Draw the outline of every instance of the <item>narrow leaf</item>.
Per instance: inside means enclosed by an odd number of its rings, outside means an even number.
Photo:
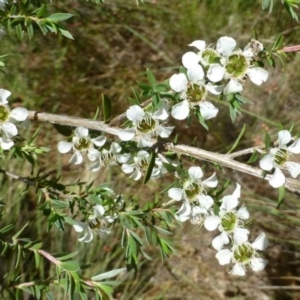
[[[108,122],[109,118],[110,120],[111,114],[111,101],[109,97],[104,94],[102,94],[102,106],[104,122]]]
[[[231,153],[238,145],[238,144],[240,141],[242,137],[246,130],[246,124],[244,124],[242,129],[240,133],[235,142],[231,148],[227,153]]]
[[[144,179],[143,184],[145,184],[150,180],[152,173],[154,167],[155,161],[156,156],[154,152],[152,152],[150,156],[150,158],[148,166]]]
[[[121,269],[117,269],[107,272],[94,276],[91,279],[94,281],[102,281],[102,280],[114,277],[118,275],[126,270],[126,268],[119,268]]]

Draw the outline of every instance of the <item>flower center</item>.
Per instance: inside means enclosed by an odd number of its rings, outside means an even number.
[[[233,78],[241,78],[245,75],[249,65],[248,66],[248,61],[246,57],[244,55],[240,54],[233,54],[228,57],[228,59],[227,63],[225,67],[228,74]]]
[[[200,225],[201,227],[204,223],[205,219],[205,215],[199,214],[196,215],[191,217],[190,222],[191,220],[191,224],[196,225]]]
[[[108,166],[112,166],[117,165],[117,160],[116,156],[113,153],[109,152],[105,152],[107,153],[102,153],[101,157],[103,165],[107,167]]]
[[[2,123],[6,122],[9,118],[10,115],[10,111],[8,107],[3,105],[1,105],[0,108],[0,122]]]
[[[101,228],[102,226],[102,220],[101,220],[98,218],[94,218],[89,220],[88,219],[88,224],[91,229]]]
[[[74,144],[74,148],[79,151],[84,151],[90,148],[91,144],[91,141],[89,137],[80,137]]]
[[[202,59],[208,64],[212,64],[221,62],[220,61],[220,57],[216,51],[210,48],[206,48],[202,53]]]
[[[186,99],[188,100],[191,105],[197,105],[198,103],[206,98],[207,92],[204,86],[192,83],[189,83],[186,93]]]
[[[229,233],[233,231],[236,227],[237,221],[237,215],[232,212],[228,212],[223,216],[221,220],[221,224],[224,230],[225,231]]]
[[[255,251],[249,243],[245,243],[240,245],[234,250],[233,256],[237,263],[246,264],[249,262],[251,258],[255,256]]]
[[[280,166],[281,165],[282,165],[287,161],[289,154],[288,156],[288,151],[285,149],[278,149],[275,155],[275,163]]]
[[[156,122],[153,118],[149,117],[147,117],[140,121],[137,126],[137,130],[145,134],[149,133],[155,130],[156,126],[157,126]]]
[[[203,193],[203,189],[204,190],[202,186],[194,182],[190,183],[191,182],[186,182],[188,183],[184,184],[184,192],[187,199],[187,200],[191,201],[191,202],[195,200],[198,195]]]

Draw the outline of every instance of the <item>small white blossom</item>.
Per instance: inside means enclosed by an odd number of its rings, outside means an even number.
[[[96,138],[91,139],[88,129],[83,127],[77,127],[75,130],[75,134],[72,139],[72,142],[60,141],[58,144],[58,149],[60,153],[66,153],[73,149],[73,154],[69,162],[70,163],[78,164],[82,163],[83,159],[82,154],[86,153],[90,161],[95,161],[99,156],[99,151],[93,146],[101,147],[105,144],[106,140],[105,136],[100,136]]]
[[[207,230],[211,231],[216,229],[217,227],[221,234],[215,238],[212,242],[213,247],[217,250],[221,250],[223,246],[229,243],[231,236],[235,242],[241,243],[247,241],[249,232],[247,229],[243,228],[244,224],[244,220],[249,219],[249,214],[245,206],[241,206],[237,211],[236,208],[239,202],[238,199],[240,196],[240,186],[238,183],[236,188],[232,195],[228,195],[223,197],[218,216],[214,215],[208,216],[205,221],[204,226]]]
[[[121,129],[118,134],[119,138],[124,141],[128,141],[133,139],[136,136],[138,140],[138,147],[151,147],[153,144],[151,140],[152,138],[156,138],[158,136],[165,138],[169,137],[174,127],[168,127],[164,126],[162,122],[166,120],[170,114],[168,112],[169,108],[166,100],[162,100],[161,108],[153,113],[145,111],[138,105],[134,105],[127,109],[126,114],[127,118],[131,121],[133,126],[131,128]]]
[[[219,251],[216,255],[220,265],[225,265],[231,263],[235,264],[233,268],[230,273],[234,275],[243,276],[246,274],[246,266],[249,265],[253,271],[260,271],[264,269],[267,263],[267,260],[260,258],[256,250],[260,250],[261,251],[265,250],[268,245],[268,241],[265,233],[261,233],[257,238],[252,244],[248,242],[236,243],[233,246],[231,250],[227,249],[223,249]]]
[[[109,150],[105,149],[101,149],[101,151],[96,159],[94,164],[88,167],[88,169],[92,170],[94,172],[99,170],[102,166],[107,167],[118,165],[118,163],[123,164],[127,162],[131,157],[132,156],[128,153],[123,153],[125,154],[121,154],[122,148],[118,143],[114,142],[112,142],[112,143]]]
[[[86,222],[82,222],[78,221],[77,224],[73,225],[74,228],[76,232],[84,233],[83,234],[83,236],[78,240],[81,242],[87,242],[85,243],[91,242],[94,236],[94,234],[99,234],[99,235],[102,239],[112,231],[108,229],[108,224],[113,222],[114,221],[116,217],[107,216],[103,216],[105,215],[105,208],[101,205],[95,205],[94,208],[94,214],[90,216]]]
[[[213,199],[208,195],[206,195],[206,188],[209,187],[213,188],[217,186],[218,182],[216,175],[214,174],[206,180],[202,181],[203,173],[201,167],[190,167],[188,171],[189,177],[183,181],[182,188],[173,188],[169,189],[168,193],[169,197],[176,201],[181,201],[183,200],[189,202],[194,202],[198,203],[201,207],[205,209],[209,209],[213,204]]]
[[[130,177],[131,178],[136,181],[140,179],[145,173],[148,168],[149,165],[150,155],[147,151],[143,150],[142,150],[137,153],[137,155],[133,157],[133,162],[131,163],[124,163],[121,168],[123,172],[127,174],[131,174]],[[156,179],[165,173],[163,165],[160,159],[156,157],[155,162],[156,167],[153,167],[151,178]]]
[[[291,145],[286,146],[293,141],[291,134],[288,130],[282,130],[278,132],[278,147],[270,149],[269,153],[262,158],[259,163],[261,168],[266,171],[271,171],[274,167],[275,170],[272,176],[269,180],[270,185],[275,188],[282,186],[285,182],[285,177],[281,170],[281,169],[288,170],[292,177],[295,178],[300,174],[300,164],[288,160],[292,157],[293,154],[300,154],[300,138],[296,139]]]
[[[207,93],[208,91],[216,95],[220,94],[223,90],[223,86],[215,86],[210,83],[205,84],[204,77],[204,72],[201,66],[195,61],[189,62],[190,58],[188,58],[183,62],[187,68],[187,77],[184,73],[176,74],[172,75],[169,82],[171,89],[176,92],[180,94],[181,102],[173,106],[172,109],[171,114],[175,119],[182,120],[187,118],[189,114],[191,109],[199,108],[201,114],[205,120],[213,118],[217,115],[218,109],[211,103],[206,100]],[[185,54],[186,55],[192,53],[197,56],[194,52],[190,52]],[[194,59],[192,55],[191,57],[192,61]],[[199,62],[199,56],[198,59]]]
[[[251,55],[250,49],[248,49],[252,47],[247,45],[244,51],[240,50],[234,50],[236,46],[235,40],[229,37],[221,37],[217,43],[217,51],[223,56],[220,61],[221,64],[217,63],[210,66],[207,75],[208,79],[213,82],[218,82],[223,79],[229,79],[228,83],[224,90],[224,94],[227,94],[241,92],[243,88],[240,82],[244,80],[246,74],[255,85],[260,85],[267,80],[268,76],[268,71],[260,67],[253,65],[251,59],[254,55],[254,50]]]
[[[20,107],[15,108],[11,110],[7,104],[8,104],[7,98],[12,94],[8,91],[4,89],[0,89],[0,131],[4,133],[5,137],[3,138],[10,139],[17,135],[18,133],[17,125],[25,121],[28,117],[28,113],[27,109]]]

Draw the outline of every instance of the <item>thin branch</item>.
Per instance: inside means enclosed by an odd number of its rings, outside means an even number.
[[[179,154],[185,155],[215,163],[217,163],[225,167],[244,173],[263,179],[267,180],[271,179],[271,175],[262,176],[262,170],[258,168],[252,167],[246,164],[238,162],[232,159],[241,153],[241,151],[230,154],[222,154],[211,152],[201,149],[199,149],[185,145],[175,145],[171,143],[165,143],[165,150],[170,150]],[[87,128],[105,132],[114,135],[118,135],[119,131],[119,128],[110,126],[101,121],[93,121],[86,119],[72,117],[45,113],[40,113],[33,111],[29,111],[29,119],[44,122],[48,122],[57,124],[77,127],[78,126],[82,126]],[[286,178],[285,187],[292,192],[300,196],[300,181],[293,179]],[[246,151],[253,151],[253,148],[250,148]]]
[[[255,151],[261,153],[265,153],[260,148],[256,147],[253,147],[239,151],[234,152],[229,154],[226,154],[227,157],[232,159],[236,157],[242,156],[247,154],[251,154],[255,152]]]

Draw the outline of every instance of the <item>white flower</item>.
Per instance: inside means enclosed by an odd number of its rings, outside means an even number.
[[[7,0],[0,0],[0,9],[6,8],[5,7],[6,2],[7,4]]]
[[[202,168],[198,167],[190,167],[188,171],[188,178],[183,181],[182,188],[173,188],[169,189],[168,193],[169,197],[176,201],[184,200],[188,202],[195,202],[199,204],[203,208],[207,210],[213,205],[213,199],[208,195],[206,195],[206,187],[216,187],[218,183],[217,177],[216,177],[215,173],[207,179],[203,181],[201,179],[203,176]]]
[[[248,43],[244,49],[243,54],[246,56],[251,58],[257,56],[263,49],[264,48],[262,43],[256,40],[252,39],[251,39],[249,43]]]
[[[112,143],[109,150],[105,149],[101,149],[101,151],[94,164],[88,167],[88,169],[92,170],[93,172],[97,171],[102,167],[100,166],[109,167],[114,166],[118,164],[118,163],[123,164],[127,162],[131,157],[132,156],[128,153],[123,153],[125,154],[121,154],[122,148],[118,143],[114,142],[112,142]]]
[[[136,135],[138,140],[138,147],[151,147],[153,144],[150,138],[156,138],[158,135],[163,138],[167,138],[171,133],[174,127],[168,127],[164,126],[161,122],[166,120],[170,114],[168,112],[169,108],[166,100],[162,100],[161,108],[153,113],[149,112],[143,110],[140,106],[136,105],[131,106],[126,112],[127,117],[132,123],[133,127],[124,129],[119,131],[118,135],[121,140],[126,141],[132,140]]]
[[[208,214],[208,210],[213,204],[213,202],[205,203],[206,204],[206,208],[204,208],[198,205],[194,205],[192,206],[189,201],[184,201],[182,205],[176,213],[175,218],[181,222],[185,222],[186,220],[190,220],[192,224],[202,226]]]
[[[106,139],[103,135],[93,139],[89,136],[89,132],[87,128],[81,127],[77,127],[75,130],[75,134],[72,139],[72,142],[60,141],[58,144],[58,149],[60,153],[66,153],[73,149],[73,154],[69,162],[71,163],[78,164],[82,163],[83,159],[82,153],[84,155],[87,151],[87,155],[90,161],[95,161],[99,156],[99,151],[93,146],[101,147],[106,143]]]
[[[27,119],[28,115],[28,113],[27,109],[20,107],[15,108],[12,110],[9,108],[7,99],[11,94],[12,93],[4,89],[0,89],[0,131],[4,132],[5,137],[2,137],[7,140],[12,138],[18,134],[18,130],[16,125],[14,124],[19,124]]]
[[[259,163],[261,168],[266,171],[270,171],[275,167],[275,170],[272,176],[269,180],[270,185],[275,188],[282,186],[285,182],[285,177],[281,170],[282,169],[288,170],[292,177],[295,178],[300,174],[300,164],[288,160],[294,154],[300,154],[300,138],[297,139],[289,146],[286,145],[293,141],[291,134],[288,130],[282,130],[278,132],[278,147],[270,149],[269,153],[262,158]]]
[[[173,106],[172,109],[171,114],[175,119],[182,120],[187,118],[189,114],[191,109],[199,108],[201,114],[205,120],[210,119],[216,116],[218,112],[218,108],[206,100],[207,93],[208,91],[216,95],[220,94],[223,90],[223,86],[215,86],[210,83],[205,84],[204,80],[204,72],[201,66],[197,62],[193,56],[189,55],[189,56],[184,63],[187,68],[187,77],[184,73],[176,74],[172,75],[169,82],[170,86],[175,92],[180,93],[180,98],[184,100]],[[194,52],[190,52],[185,54],[186,55],[192,53],[197,56]]]
[[[220,59],[221,64],[218,63],[210,65],[207,75],[208,79],[213,82],[218,82],[223,79],[229,79],[228,83],[224,90],[224,94],[227,94],[241,92],[243,88],[240,82],[244,80],[246,74],[255,85],[260,85],[267,80],[268,76],[268,71],[262,68],[253,65],[251,59],[254,55],[254,50],[251,56],[250,46],[246,46],[244,52],[240,50],[236,50],[234,51],[236,44],[235,40],[229,37],[221,37],[217,43],[217,51],[224,56]]]
[[[200,51],[196,54],[198,55],[200,59],[199,60],[204,67],[206,67],[212,64],[218,63],[220,61],[221,57],[220,53],[216,50],[209,46],[207,48],[206,43],[206,42],[202,40],[197,40],[188,45],[191,46],[195,47]]]
[[[108,229],[108,224],[113,222],[114,221],[116,217],[106,216],[104,216],[105,212],[105,208],[101,205],[95,205],[94,208],[94,214],[90,216],[86,222],[77,222],[77,224],[73,225],[74,228],[76,232],[83,232],[84,234],[79,240],[80,242],[84,242],[88,243],[89,242],[93,239],[94,235],[95,234],[99,234],[99,235],[102,239],[112,231]]]
[[[231,250],[227,249],[220,250],[216,255],[220,265],[230,264],[231,262],[235,264],[233,268],[230,273],[234,275],[244,276],[246,273],[246,266],[249,264],[253,271],[260,271],[264,269],[267,263],[267,260],[260,258],[256,250],[260,250],[261,251],[265,250],[268,245],[268,241],[266,235],[262,232],[252,244],[248,242],[236,243],[233,246]]]
[[[213,215],[207,217],[205,221],[204,226],[207,230],[211,231],[216,229],[217,227],[221,234],[215,238],[212,242],[213,247],[217,250],[221,250],[223,246],[229,243],[231,236],[235,242],[241,243],[247,241],[249,232],[247,229],[243,228],[244,224],[244,220],[249,219],[249,214],[245,206],[241,206],[237,211],[236,208],[239,202],[238,199],[240,196],[240,186],[237,182],[237,186],[235,190],[232,195],[228,195],[223,197],[219,212],[219,216]]]
[[[0,137],[0,147],[4,150],[9,150],[14,144],[14,142],[10,139],[4,137]]]

